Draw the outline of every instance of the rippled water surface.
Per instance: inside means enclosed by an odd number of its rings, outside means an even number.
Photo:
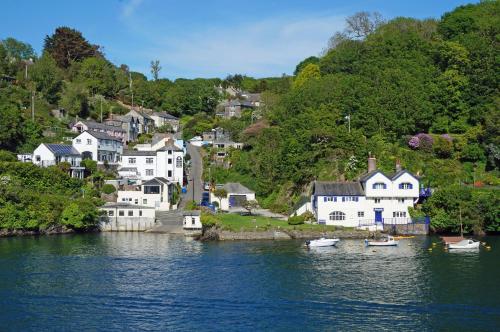
[[[0,331],[59,330],[115,330],[174,330],[178,331],[209,330],[225,331],[232,330],[362,330],[377,329],[398,331],[407,330],[491,331],[500,330],[500,238],[484,238],[492,247],[492,251],[446,252],[438,245],[431,251],[426,250],[436,238],[419,238],[404,240],[395,248],[365,248],[360,240],[341,241],[337,248],[305,249],[299,241],[280,241],[201,243],[179,236],[133,233],[102,234],[0,239]]]

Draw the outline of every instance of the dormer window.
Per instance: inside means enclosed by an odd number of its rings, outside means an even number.
[[[374,183],[372,187],[374,189],[387,189],[387,185],[385,183],[377,182],[379,183]]]
[[[413,189],[413,187],[412,183],[400,183],[399,185],[399,189]]]

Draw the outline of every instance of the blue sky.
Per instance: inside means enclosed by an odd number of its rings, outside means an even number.
[[[30,43],[39,54],[43,46],[43,38],[60,26],[69,26],[82,32],[87,39],[93,43],[103,46],[107,58],[117,65],[125,63],[133,70],[149,75],[149,62],[159,58],[162,68],[160,76],[170,78],[223,77],[231,73],[240,73],[258,77],[274,76],[293,72],[296,64],[307,56],[318,55],[325,46],[330,36],[343,29],[345,17],[362,10],[380,12],[387,20],[401,15],[419,18],[438,17],[458,6],[472,1],[446,0],[425,0],[415,1],[393,0],[378,1],[360,0],[343,1],[331,0],[260,0],[246,1],[212,0],[208,1],[176,0],[90,0],[83,1],[53,0],[42,1],[33,0],[3,0],[0,24],[0,39],[11,37]]]

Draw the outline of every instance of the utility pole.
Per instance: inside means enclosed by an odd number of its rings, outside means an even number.
[[[33,123],[35,120],[35,112],[34,103],[35,93],[33,88],[32,87],[31,96],[31,105],[32,119]]]
[[[100,121],[102,124],[103,120],[103,116],[102,101],[102,97],[101,95],[100,102]]]

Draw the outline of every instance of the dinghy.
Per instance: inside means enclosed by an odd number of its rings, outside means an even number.
[[[448,248],[451,249],[475,249],[479,248],[480,243],[479,241],[475,241],[471,239],[464,239],[464,240],[454,243],[448,243]]]
[[[389,236],[385,239],[380,241],[370,241],[366,239],[365,238],[365,242],[366,246],[397,246],[399,242],[393,238],[395,237]]]
[[[335,239],[319,238],[321,239],[309,240],[311,241],[306,241],[306,246],[311,247],[322,247],[335,246],[337,242],[338,242],[341,240],[333,238]]]

